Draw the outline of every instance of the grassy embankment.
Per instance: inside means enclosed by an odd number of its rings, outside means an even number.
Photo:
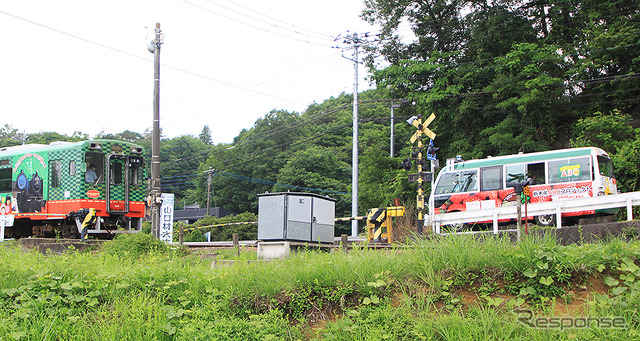
[[[384,251],[353,250],[347,254],[308,252],[296,254],[285,260],[236,264],[230,267],[211,268],[211,260],[168,248],[140,234],[107,243],[101,252],[76,253],[44,256],[35,252],[24,252],[11,245],[0,245],[0,340],[288,340],[305,339],[350,340],[586,340],[640,340],[640,270],[637,265],[640,258],[640,242],[614,240],[597,244],[560,246],[554,240],[530,237],[515,245],[504,239],[477,240],[467,236],[415,241],[407,247]]]

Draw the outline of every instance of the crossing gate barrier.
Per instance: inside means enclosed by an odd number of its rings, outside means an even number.
[[[368,242],[373,243],[384,243],[393,244],[393,234],[392,219],[390,218],[403,216],[405,208],[402,206],[393,206],[395,207],[379,208],[373,208],[369,210],[366,217]]]

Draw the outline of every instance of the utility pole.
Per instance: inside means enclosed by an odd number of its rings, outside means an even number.
[[[155,39],[149,43],[148,48],[154,55],[154,89],[153,112],[152,150],[151,171],[151,191],[150,195],[151,199],[152,217],[152,233],[154,237],[159,238],[160,222],[161,189],[160,172],[160,161],[159,157],[160,149],[160,128],[159,109],[160,63],[160,49],[163,42],[160,27],[160,23],[156,23],[155,34]]]
[[[345,37],[343,43],[351,45],[354,51],[352,59],[344,57],[354,62],[354,86],[353,109],[353,122],[352,155],[352,208],[351,217],[358,217],[358,135],[358,80],[359,48],[367,40],[360,38],[358,34],[354,32],[354,33]],[[358,220],[352,220],[352,236],[358,236]],[[368,35],[366,33],[364,37],[365,39]]]
[[[214,170],[216,169],[208,168],[210,169],[204,172],[207,173],[208,173],[207,188],[207,211],[206,215],[210,215],[210,200],[211,190],[212,176],[212,172],[216,171]]]
[[[400,108],[402,103],[397,104],[392,101],[390,107],[391,112],[390,117],[391,115],[390,126],[390,157],[393,158],[394,156],[394,108]]]
[[[354,48],[353,60],[354,62],[354,86],[353,109],[353,135],[352,158],[352,217],[358,216],[358,137],[358,62],[359,64],[358,57],[359,40],[356,32],[353,34]],[[358,236],[358,220],[352,220],[352,236]]]

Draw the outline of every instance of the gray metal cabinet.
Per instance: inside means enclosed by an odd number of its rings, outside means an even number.
[[[284,193],[275,193],[259,194],[258,235],[258,240],[284,240],[319,243],[333,243],[334,239],[335,215],[335,199],[314,194],[308,193],[282,192]]]

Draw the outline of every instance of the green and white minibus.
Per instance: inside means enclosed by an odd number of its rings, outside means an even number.
[[[530,180],[530,204],[560,200],[566,200],[613,194],[617,194],[617,182],[613,173],[613,162],[604,150],[594,147],[582,147],[531,153],[501,156],[465,161],[449,160],[446,166],[439,172],[429,199],[429,213],[434,214],[490,209],[516,204],[518,196],[510,185]],[[555,225],[555,214],[551,212],[547,215],[526,218],[535,220],[536,224],[543,226]],[[563,217],[579,217],[600,214],[612,214],[611,210],[600,212],[591,210],[585,211],[563,213]]]

